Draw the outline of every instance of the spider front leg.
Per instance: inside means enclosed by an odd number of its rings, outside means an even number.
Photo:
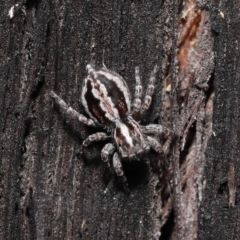
[[[107,143],[109,144],[106,144],[103,148],[101,152],[101,158],[103,162],[106,162],[108,167],[110,168],[109,158],[110,154],[111,156],[115,150],[115,146],[111,143]]]
[[[161,147],[161,151],[166,154],[168,153],[172,139],[171,136],[175,135],[174,134],[171,130],[167,128],[162,126],[163,125],[154,124],[150,124],[146,126],[141,126],[142,132],[147,135],[151,134],[157,136],[161,135],[162,134],[166,134],[168,136],[166,141],[165,142]],[[154,140],[151,141],[150,139],[150,143],[149,145],[153,144],[155,141],[158,141],[154,138],[150,138]],[[155,144],[154,144],[155,146],[151,146],[155,151],[155,148],[153,148],[157,145]]]
[[[162,151],[162,147],[160,143],[154,138],[149,136],[147,136],[146,139],[148,143],[148,144],[151,148],[157,152],[161,152]]]
[[[141,128],[143,132],[144,133],[148,135],[151,134],[155,135],[159,135],[163,133],[167,135],[173,135],[173,132],[169,129],[161,125],[157,124],[150,124],[146,126],[141,126]]]
[[[55,92],[51,91],[50,94],[50,95],[54,100],[59,107],[63,113],[64,114],[70,115],[73,118],[77,118],[80,122],[89,126],[96,126],[95,122],[93,120],[89,119],[83,115],[79,113],[71,107],[67,105],[65,101],[58,96]]]
[[[99,132],[94,134],[93,134],[89,136],[88,137],[83,143],[84,148],[85,147],[89,146],[92,142],[97,141],[103,141],[109,138],[110,138],[110,136],[103,132]]]
[[[113,167],[115,171],[118,176],[124,176],[124,173],[122,169],[122,166],[119,155],[117,152],[115,152],[113,158]]]
[[[156,73],[158,72],[159,68],[158,66],[155,66],[152,72],[151,73],[151,74],[148,86],[146,92],[146,93],[142,106],[141,111],[141,115],[143,115],[149,107],[152,101],[152,97],[154,90],[154,86],[156,79]]]
[[[121,177],[123,183],[124,189],[127,193],[129,191],[128,188],[127,179],[122,169],[122,166],[120,157],[118,153],[116,151],[113,156],[113,167],[117,175],[117,176]]]
[[[142,99],[142,88],[141,81],[139,73],[139,67],[136,67],[135,70],[135,77],[136,81],[135,92],[135,97],[134,101],[132,105],[132,115],[135,120],[139,120],[141,111],[142,102],[141,97]]]

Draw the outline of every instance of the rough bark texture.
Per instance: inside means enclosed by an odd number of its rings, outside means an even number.
[[[24,0],[19,2],[3,0],[0,4],[0,67],[0,132],[0,239],[190,239],[238,239],[237,183],[239,179],[238,172],[238,106],[239,96],[238,75],[239,69],[238,50],[239,5],[232,3],[187,0],[178,2],[169,0],[139,1],[58,1]],[[126,81],[132,94],[135,86],[134,67],[139,65],[143,84],[145,90],[150,74],[155,64],[160,66],[152,106],[140,123],[160,123],[174,132],[173,136],[162,136],[161,141],[170,143],[169,154],[159,154],[151,151],[139,161],[123,162],[129,185],[130,195],[122,190],[121,184],[100,159],[100,153],[104,143],[93,144],[85,150],[82,146],[83,139],[99,130],[88,127],[60,113],[51,100],[49,93],[52,89],[77,111],[84,113],[83,107],[79,101],[83,80],[86,75],[85,67],[90,61],[100,68],[104,62],[107,67],[119,73]]]
[[[213,134],[209,141],[206,153],[206,166],[205,170],[206,182],[205,196],[200,208],[199,215],[199,239],[240,239],[240,225],[238,204],[239,198],[239,169],[240,165],[239,156],[239,145],[240,141],[239,134],[239,92],[240,88],[239,79],[240,70],[239,49],[239,33],[239,26],[240,18],[239,14],[240,2],[235,2],[213,1],[216,3],[211,7],[212,17],[212,30],[214,34],[215,69],[214,78],[215,96],[213,114]]]

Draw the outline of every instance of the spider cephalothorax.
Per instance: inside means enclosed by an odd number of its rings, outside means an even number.
[[[101,153],[101,157],[104,162],[109,162],[109,156],[113,154],[113,166],[118,176],[124,176],[121,161],[122,158],[131,159],[138,159],[137,156],[147,151],[151,148],[158,152],[162,152],[162,147],[156,136],[164,132],[170,134],[169,130],[160,125],[152,124],[145,126],[141,126],[138,122],[149,107],[151,103],[155,80],[158,69],[156,65],[151,74],[145,97],[142,104],[142,87],[139,74],[139,67],[135,68],[136,87],[135,88],[135,98],[133,103],[131,106],[131,97],[130,92],[126,83],[121,76],[114,72],[109,70],[105,67],[99,70],[95,70],[92,65],[88,64],[86,68],[88,72],[87,78],[85,78],[81,96],[81,100],[84,107],[91,119],[86,118],[85,116],[77,112],[69,106],[55,93],[51,90],[51,95],[59,106],[65,113],[77,118],[81,122],[90,126],[100,126],[111,130],[111,135],[104,132],[99,132],[89,136],[83,143],[83,146],[88,146],[91,142],[103,140],[110,138],[114,139],[114,143],[109,143],[104,146]]]

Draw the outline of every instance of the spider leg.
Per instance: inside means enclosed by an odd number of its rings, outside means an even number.
[[[106,144],[103,148],[101,152],[101,158],[103,162],[106,162],[108,167],[110,168],[109,157],[110,155],[114,153],[115,149],[115,146],[111,143],[107,143],[109,144]]]
[[[119,155],[116,151],[113,156],[113,167],[115,171],[118,176],[124,176],[124,173],[122,169],[122,166]]]
[[[162,152],[162,147],[160,143],[154,138],[149,136],[148,137],[147,135],[146,140],[150,147],[156,151],[157,152]]]
[[[164,144],[163,143],[162,150],[164,154],[168,154],[169,152],[170,146],[172,141],[171,137],[168,137]]]
[[[144,99],[141,110],[141,115],[143,115],[149,107],[152,101],[152,97],[154,90],[154,86],[156,78],[156,74],[158,71],[159,67],[157,66],[155,66],[152,72],[151,73],[151,74],[148,86],[146,92],[145,98]]]
[[[135,92],[135,97],[134,101],[132,105],[132,115],[135,120],[138,120],[140,117],[142,102],[141,97],[142,99],[142,86],[140,77],[139,72],[139,67],[136,67],[135,70],[135,77],[136,81]]]
[[[148,134],[159,135],[163,133],[169,135],[173,135],[173,132],[169,129],[161,125],[157,124],[150,124],[146,126],[141,126],[141,128],[143,132],[144,133],[148,135]]]
[[[165,154],[167,154],[170,148],[170,145],[172,141],[172,137],[174,134],[174,132],[167,128],[162,126],[163,125],[155,124],[150,124],[146,126],[141,126],[142,132],[147,135],[152,134],[156,136],[159,136],[161,134],[166,134],[168,136],[167,139],[161,147],[161,151]],[[154,147],[150,146],[154,149],[155,151]],[[157,141],[155,138],[154,139]]]
[[[83,115],[79,113],[71,107],[67,105],[68,104],[55,93],[56,92],[51,91],[50,94],[51,97],[53,98],[55,102],[59,107],[63,113],[69,115],[73,118],[77,118],[81,123],[91,126],[97,126],[93,120],[89,119]]]
[[[98,132],[89,136],[88,137],[83,143],[84,148],[85,147],[89,146],[92,142],[97,141],[102,141],[108,138],[110,138],[110,136],[103,132]]]
[[[113,167],[117,175],[117,176],[121,177],[123,183],[124,191],[125,189],[126,193],[129,193],[128,185],[126,176],[125,175],[123,169],[122,171],[122,166],[120,157],[118,153],[116,151],[113,156]]]

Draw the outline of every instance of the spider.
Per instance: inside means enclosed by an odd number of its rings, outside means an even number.
[[[112,165],[117,175],[121,177],[126,181],[126,177],[122,168],[122,159],[128,159],[130,160],[139,159],[138,156],[146,152],[151,148],[157,152],[163,152],[163,147],[158,138],[159,134],[164,133],[170,135],[171,131],[161,125],[155,124],[151,124],[144,126],[139,124],[140,119],[148,109],[151,103],[154,90],[154,84],[156,79],[156,75],[158,68],[156,65],[151,73],[149,82],[143,102],[142,101],[142,87],[139,72],[139,67],[135,67],[135,77],[136,81],[135,92],[135,98],[131,106],[131,97],[129,89],[123,78],[115,72],[108,69],[104,66],[100,70],[96,70],[90,63],[86,67],[88,74],[84,81],[81,97],[81,101],[90,119],[79,113],[72,108],[53,91],[49,92],[51,96],[62,111],[86,125],[91,126],[106,128],[110,130],[110,134],[103,132],[98,132],[89,136],[83,143],[84,148],[96,141],[100,141],[108,139],[112,139],[114,143],[107,143],[103,148],[101,152],[101,159],[110,166],[109,161],[110,156],[113,155],[113,160]]]

